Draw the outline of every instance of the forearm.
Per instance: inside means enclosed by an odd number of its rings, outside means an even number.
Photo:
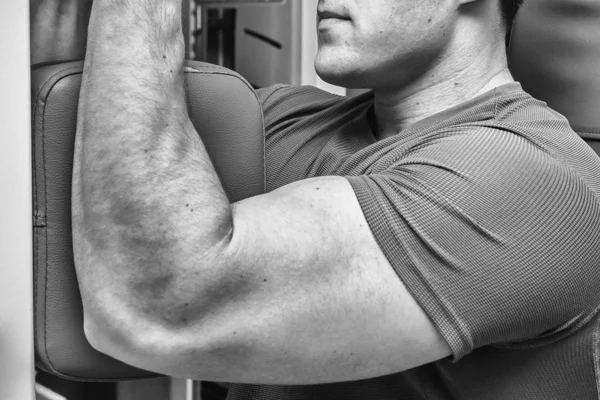
[[[75,256],[84,301],[99,306],[103,302],[93,296],[123,297],[123,302],[133,303],[140,311],[165,312],[179,304],[185,294],[180,289],[187,278],[185,269],[191,255],[211,254],[212,250],[228,233],[231,227],[231,216],[229,203],[204,147],[188,117],[183,85],[184,46],[180,23],[180,0],[135,1],[117,0],[96,0],[90,24],[86,62],[81,91],[73,183],[73,228]]]

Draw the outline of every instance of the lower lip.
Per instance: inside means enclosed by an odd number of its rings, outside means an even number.
[[[319,21],[318,28],[319,30],[324,29],[325,29],[338,25],[342,23],[350,22],[350,20],[334,18],[327,18]]]

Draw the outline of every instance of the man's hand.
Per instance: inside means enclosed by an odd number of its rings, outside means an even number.
[[[30,0],[30,15],[31,25],[30,29],[31,39],[31,64],[50,61],[83,59],[85,55],[88,23],[92,7],[92,0]]]

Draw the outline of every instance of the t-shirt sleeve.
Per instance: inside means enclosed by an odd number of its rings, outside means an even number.
[[[495,129],[478,128],[437,138],[407,151],[406,155],[385,170],[365,175],[348,177],[372,231],[383,252],[411,294],[426,312],[450,346],[455,362],[480,346],[510,344],[552,339],[574,330],[592,313],[599,303],[600,256],[600,209],[598,197],[571,168],[543,149],[519,135]]]

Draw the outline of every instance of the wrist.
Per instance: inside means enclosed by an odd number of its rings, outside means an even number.
[[[114,58],[118,58],[117,48],[121,48],[125,51],[120,53],[128,58],[151,51],[153,59],[159,52],[161,57],[166,54],[169,60],[184,59],[184,41],[182,29],[182,7],[181,0],[158,0],[154,1],[122,0],[95,0],[92,16],[89,27],[89,38],[88,49],[103,49]]]
[[[137,32],[144,32],[144,40],[148,40],[148,35],[152,35],[154,40],[169,39],[173,36],[182,35],[182,0],[95,0],[90,29],[90,36],[93,31],[102,31],[105,27],[126,38]]]

